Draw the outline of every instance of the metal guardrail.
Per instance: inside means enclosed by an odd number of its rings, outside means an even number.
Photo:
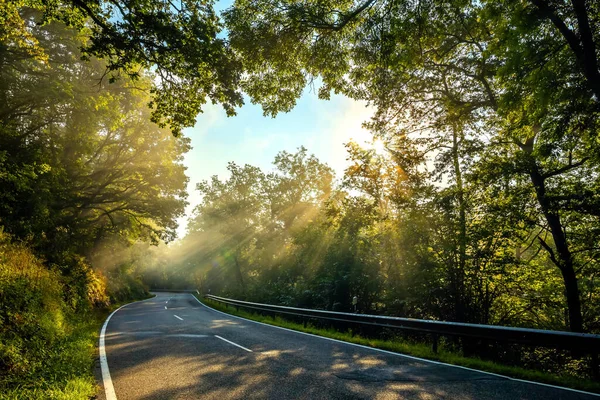
[[[431,334],[433,339],[433,350],[437,351],[438,336],[467,337],[502,342],[516,343],[540,347],[569,350],[592,355],[592,369],[594,377],[598,377],[598,354],[600,350],[600,335],[535,329],[438,321],[352,313],[337,312],[289,307],[249,302],[210,295],[205,295],[206,298],[225,304],[271,313],[291,315],[304,318],[315,318],[325,320],[362,325],[366,325],[427,333]]]

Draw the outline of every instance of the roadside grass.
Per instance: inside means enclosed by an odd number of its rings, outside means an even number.
[[[148,293],[137,281],[121,274],[117,283],[106,279],[96,272],[79,257],[72,254],[63,257],[64,265],[46,265],[26,244],[12,239],[0,226],[0,399],[59,399],[76,400],[91,399],[98,391],[94,373],[99,331],[109,312],[120,304],[109,305],[109,292],[117,302],[125,302],[129,299],[148,297]],[[112,292],[106,289],[107,281],[112,287]],[[68,270],[69,274],[61,274],[61,268]]]
[[[0,387],[0,399],[59,399],[70,400],[89,399],[97,393],[97,387],[93,372],[99,328],[106,316],[107,310],[103,311],[94,311],[80,317],[72,317],[68,324],[67,332],[51,346],[37,349],[36,359],[41,361],[30,368],[29,373],[2,380]]]
[[[272,325],[334,339],[431,360],[475,369],[516,378],[596,393],[600,393],[600,382],[575,377],[567,375],[559,375],[546,372],[505,365],[491,361],[473,357],[466,357],[456,352],[449,351],[441,346],[435,354],[429,344],[367,338],[354,334],[350,331],[344,332],[333,329],[327,329],[316,327],[310,324],[305,325],[284,319],[279,316],[267,316],[243,310],[237,310],[233,307],[228,307],[218,302],[195,295],[201,302],[212,308],[229,314]]]
[[[107,309],[99,309],[88,311],[84,315],[76,317],[71,316],[66,322],[69,327],[64,336],[56,341],[51,347],[41,350],[44,354],[38,355],[43,361],[33,368],[29,374],[12,379],[0,379],[0,400],[23,400],[46,399],[69,400],[88,400],[95,397],[99,389],[94,375],[95,361],[97,357],[99,332],[104,322],[110,313],[122,305],[137,300],[132,300],[116,304]],[[138,300],[154,297],[152,295]]]

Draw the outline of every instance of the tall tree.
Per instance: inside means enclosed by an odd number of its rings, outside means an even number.
[[[168,126],[175,134],[179,134],[182,128],[193,125],[207,100],[221,104],[229,115],[234,115],[235,107],[242,106],[243,100],[238,87],[241,72],[240,65],[221,33],[222,25],[213,7],[213,1],[198,1],[186,0],[177,3],[167,0],[111,0],[105,1],[71,0],[35,1],[19,0],[0,3],[0,17],[6,22],[0,30],[0,37],[8,48],[20,48],[44,58],[43,48],[36,45],[35,41],[28,40],[36,26],[58,21],[87,35],[88,39],[80,44],[82,55],[88,59],[94,57],[106,59],[106,75],[99,75],[98,80],[107,79],[114,82],[121,74],[132,80],[140,78],[142,70],[153,70],[156,76],[149,89],[153,95],[148,101],[152,109],[152,120],[162,127]]]
[[[479,134],[485,125],[484,143],[493,147],[510,143],[506,163],[518,166],[503,169],[509,180],[516,174],[527,174],[543,224],[550,234],[551,243],[539,235],[539,243],[563,276],[571,330],[583,331],[580,290],[577,273],[585,263],[573,256],[573,247],[579,247],[578,227],[563,213],[576,211],[594,221],[588,227],[596,226],[597,192],[597,144],[597,53],[598,21],[590,16],[597,11],[594,3],[581,1],[559,6],[551,2],[401,2],[385,1],[301,3],[277,0],[238,0],[225,16],[233,46],[239,51],[249,74],[242,87],[271,114],[289,109],[306,84],[318,77],[324,82],[318,94],[326,99],[332,90],[372,102],[378,111],[370,127],[381,134],[397,134],[399,127],[418,134],[428,131],[451,133],[450,144],[467,129]],[[447,160],[453,167],[460,229],[457,235],[464,238],[464,193],[458,179],[461,172],[455,158]],[[558,176],[570,176],[576,186],[554,184]],[[590,171],[587,177],[571,173],[580,167]],[[575,186],[589,193],[584,201]],[[464,239],[458,243],[459,253],[464,253]],[[423,145],[435,145],[435,141],[427,140]],[[586,258],[590,250],[580,250]],[[259,83],[268,78],[269,86]]]
[[[32,55],[20,58],[12,56],[10,46],[0,48],[0,58],[4,63],[0,72],[3,89],[0,104],[0,180],[2,184],[0,219],[6,230],[22,238],[30,238],[48,259],[59,258],[63,252],[87,253],[98,242],[109,236],[120,235],[128,239],[170,240],[174,238],[177,218],[184,210],[186,177],[182,157],[189,147],[188,140],[173,138],[169,131],[150,122],[151,111],[147,106],[151,76],[143,75],[135,83],[125,78],[114,84],[97,84],[106,70],[106,63],[97,59],[82,62],[79,47],[86,39],[59,22],[36,27],[33,31],[38,44],[48,57],[43,61]]]
[[[264,216],[264,193],[262,185],[264,175],[260,169],[249,165],[241,167],[232,162],[228,166],[228,170],[231,175],[227,181],[220,181],[216,175],[209,181],[203,181],[197,185],[197,189],[203,196],[202,203],[196,207],[190,226],[190,235],[204,233],[208,240],[205,244],[204,256],[221,263],[220,268],[232,272],[233,278],[236,283],[230,290],[234,293],[244,295],[247,284],[245,276],[249,267],[247,260],[250,250],[255,244],[257,234],[261,227],[261,220]]]

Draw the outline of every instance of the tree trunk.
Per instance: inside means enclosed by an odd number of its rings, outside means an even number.
[[[455,308],[456,318],[460,321],[465,321],[466,315],[466,308],[464,302],[464,275],[466,267],[466,246],[467,242],[466,225],[466,207],[464,199],[464,192],[462,174],[460,167],[459,150],[459,133],[458,128],[453,127],[453,143],[452,152],[454,172],[456,180],[456,195],[458,206],[459,218],[458,223],[459,227],[458,246],[458,265],[455,274]]]
[[[570,330],[574,332],[583,332],[583,321],[581,309],[580,295],[572,255],[569,249],[567,238],[558,213],[552,206],[546,195],[545,178],[541,173],[538,166],[531,157],[529,169],[529,173],[531,180],[536,192],[536,197],[549,227],[554,243],[555,250],[540,237],[539,238],[541,244],[549,254],[551,260],[561,271],[563,278],[568,309]]]

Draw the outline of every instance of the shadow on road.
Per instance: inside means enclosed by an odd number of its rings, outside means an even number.
[[[170,320],[157,320],[150,331],[147,322],[147,311],[140,307],[128,311],[126,320],[121,321],[120,328],[133,329],[127,333],[119,332],[107,336],[111,349],[110,369],[118,393],[128,393],[124,398],[147,399],[294,399],[481,399],[591,399],[591,396],[523,383],[465,370],[351,347],[333,342],[265,327],[226,317],[205,309],[195,311],[206,313],[205,322],[194,330],[193,337],[188,326],[174,327]],[[250,353],[215,338],[223,329],[238,330],[243,329],[244,335],[259,330],[274,330],[270,334],[275,340],[263,340],[253,346]],[[173,311],[202,307],[193,300],[189,302],[183,300],[173,305]]]

